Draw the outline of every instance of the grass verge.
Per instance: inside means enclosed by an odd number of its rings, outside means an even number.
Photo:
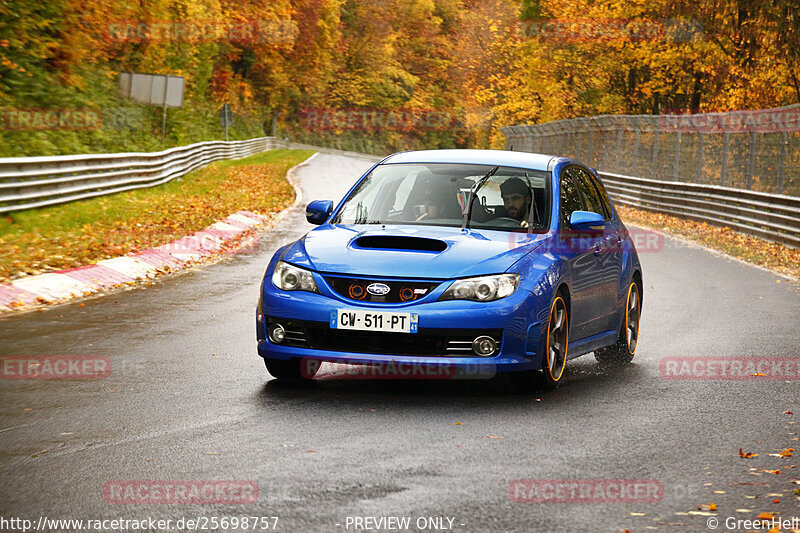
[[[237,211],[246,210],[261,214],[275,213],[292,204],[295,196],[293,188],[285,178],[287,171],[312,155],[312,151],[294,150],[273,150],[235,161],[220,161],[163,185],[62,205],[13,213],[0,219],[0,282],[48,271],[81,266],[168,243],[199,230]]]
[[[721,227],[658,213],[646,211],[627,206],[618,205],[617,208],[624,221],[662,231],[666,233],[686,238],[729,255],[792,277],[796,280],[800,279],[800,250],[737,232],[727,227]]]

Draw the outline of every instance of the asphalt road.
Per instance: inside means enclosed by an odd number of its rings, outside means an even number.
[[[570,363],[568,380],[556,392],[512,393],[502,379],[475,381],[387,381],[331,380],[297,388],[272,381],[255,351],[254,313],[260,278],[273,250],[310,230],[299,206],[251,252],[143,287],[0,320],[0,356],[80,355],[109,356],[113,371],[107,379],[87,381],[0,380],[0,517],[93,519],[219,516],[278,516],[278,531],[354,531],[352,517],[409,516],[413,527],[419,517],[450,517],[453,531],[707,531],[707,516],[682,514],[714,501],[722,526],[727,517],[752,518],[762,511],[778,511],[785,518],[800,515],[800,503],[789,480],[800,477],[797,456],[783,458],[767,455],[797,445],[800,381],[763,379],[690,381],[662,379],[658,362],[666,356],[800,357],[800,290],[770,273],[668,239],[662,251],[642,254],[645,290],[640,346],[633,364],[623,369],[604,369],[589,355]],[[258,483],[258,502],[251,504],[116,504],[104,500],[103,485],[112,480],[248,480]],[[518,479],[646,479],[661,482],[664,494],[657,503],[518,503],[509,499],[509,483]],[[304,199],[338,199],[369,162],[321,154],[298,173]],[[752,459],[739,458],[739,448],[760,454]],[[775,474],[750,469],[781,470]]]

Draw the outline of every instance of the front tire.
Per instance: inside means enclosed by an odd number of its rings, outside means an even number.
[[[558,294],[552,303],[547,324],[547,331],[543,361],[541,370],[535,370],[511,373],[509,376],[511,380],[512,386],[515,390],[525,390],[533,385],[550,390],[555,389],[563,380],[565,375],[569,336],[569,320],[567,307],[564,298]]]
[[[264,360],[267,370],[272,376],[281,381],[292,382],[300,382],[312,379],[316,373],[319,365],[304,359],[299,359],[281,360],[265,358]]]
[[[634,279],[629,286],[627,298],[625,316],[619,334],[617,341],[614,345],[595,351],[595,357],[599,362],[609,364],[625,364],[630,363],[634,356],[638,343],[639,328],[641,311],[641,291]]]
[[[563,380],[565,374],[569,337],[569,320],[567,307],[563,297],[558,294],[552,303],[547,327],[546,350],[544,355],[542,374],[542,381],[544,386],[551,389],[556,388]]]

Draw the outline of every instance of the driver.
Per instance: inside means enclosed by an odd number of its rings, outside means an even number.
[[[500,186],[501,194],[506,212],[508,217],[519,221],[521,227],[528,227],[529,213],[532,199],[530,189],[524,181],[519,178],[514,177],[507,180]]]

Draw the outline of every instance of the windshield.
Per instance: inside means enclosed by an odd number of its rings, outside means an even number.
[[[349,196],[333,222],[341,224],[414,224],[461,227],[465,213],[469,214],[467,227],[508,231],[546,231],[549,222],[550,202],[548,172],[515,168],[467,164],[379,164]],[[472,189],[476,190],[471,209],[467,208]]]

